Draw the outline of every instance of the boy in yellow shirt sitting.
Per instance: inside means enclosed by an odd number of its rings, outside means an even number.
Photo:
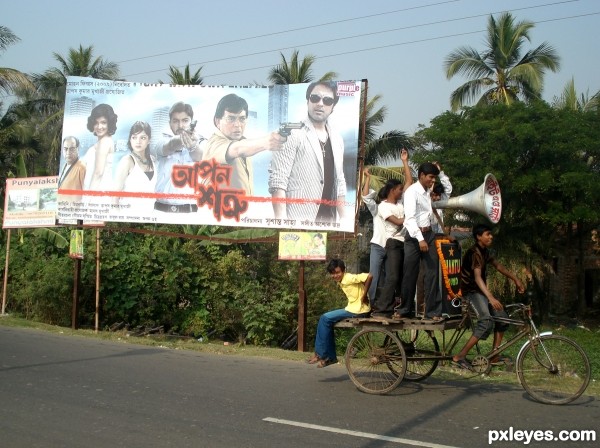
[[[360,317],[367,317],[370,312],[370,307],[368,295],[368,291],[372,281],[372,276],[370,273],[352,274],[345,272],[345,263],[340,259],[332,259],[328,265],[327,270],[333,280],[337,282],[346,296],[348,300],[347,306],[343,309],[338,309],[327,312],[321,315],[317,328],[317,332],[315,340],[315,353],[306,361],[310,364],[317,364],[317,367],[321,368],[338,362],[336,354],[334,328],[335,323],[347,318]]]

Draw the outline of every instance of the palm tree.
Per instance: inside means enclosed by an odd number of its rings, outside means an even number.
[[[185,67],[183,72],[180,71],[178,67],[172,66],[169,67],[169,72],[170,84],[179,85],[203,85],[203,79],[201,75],[202,66],[191,76],[189,62]],[[163,84],[163,80],[159,80],[159,83]]]
[[[26,75],[15,69],[0,67],[0,92],[9,93],[15,88],[29,85],[30,82]],[[0,53],[4,52],[11,45],[17,43],[20,39],[8,28],[0,25]]]
[[[392,178],[397,178],[401,179],[403,175],[402,167],[389,165],[392,163],[399,160],[399,153],[402,147],[412,149],[413,143],[407,134],[401,131],[395,130],[389,131],[377,137],[377,128],[384,123],[387,112],[386,106],[382,106],[378,108],[377,103],[382,99],[381,95],[376,95],[368,100],[363,112],[361,102],[361,114],[366,113],[364,136],[365,135],[364,165],[368,168],[371,173],[371,187],[377,190],[388,180]],[[362,136],[362,121],[359,130],[359,136]]]
[[[91,46],[85,48],[80,45],[78,49],[70,48],[66,58],[57,53],[53,53],[54,58],[59,62],[60,68],[52,68],[45,73],[52,74],[57,77],[77,76],[88,77],[99,79],[117,79],[119,75],[119,69],[116,63],[110,62],[101,57],[94,58],[94,48]]]
[[[574,79],[573,77],[571,81],[566,84],[562,93],[559,97],[555,96],[551,106],[557,109],[569,109],[574,111],[585,112],[593,110],[598,110],[600,107],[600,90],[590,98],[589,93],[589,89],[585,94],[581,93],[579,96],[575,88]]]
[[[471,47],[461,47],[449,54],[446,58],[444,64],[448,80],[460,73],[472,79],[453,91],[450,99],[452,111],[456,111],[467,103],[478,99],[477,104],[511,103],[518,100],[530,101],[539,97],[543,88],[543,76],[547,68],[555,73],[559,68],[559,58],[554,48],[545,42],[521,56],[525,42],[530,40],[529,32],[535,25],[527,20],[516,23],[511,13],[503,13],[497,21],[491,15],[488,24],[485,51],[481,53]]]
[[[312,73],[312,66],[317,58],[312,55],[306,55],[300,63],[299,58],[299,51],[294,49],[289,64],[282,52],[280,64],[272,68],[269,72],[268,80],[274,84],[289,84],[306,83],[314,81]],[[337,73],[333,72],[327,72],[318,80],[323,81],[329,81],[337,78]]]
[[[12,113],[13,105],[9,105],[8,109],[4,115],[0,117],[0,168],[0,177],[8,177],[15,168],[16,157],[19,152],[20,146],[19,132],[16,128],[16,121]],[[32,86],[28,77],[19,71],[11,68],[0,67],[0,92],[8,94],[20,89],[25,89]],[[11,45],[17,43],[20,39],[9,29],[0,25],[0,53],[3,53]],[[4,185],[0,185],[0,199],[4,199]],[[2,110],[4,104],[0,100],[0,110]]]
[[[52,53],[58,63],[58,67],[53,67],[40,74],[32,75],[35,91],[31,96],[26,93],[21,94],[23,102],[33,117],[40,117],[36,135],[43,147],[47,148],[46,161],[49,172],[58,172],[58,166],[60,151],[62,127],[67,77],[72,76],[90,77],[98,79],[116,80],[119,76],[119,69],[117,64],[106,60],[101,57],[94,57],[94,46],[84,47],[80,45],[78,49],[70,48],[66,58],[57,53]]]

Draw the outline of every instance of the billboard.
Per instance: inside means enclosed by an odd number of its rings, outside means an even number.
[[[268,86],[183,86],[102,80],[69,76],[67,83],[58,194],[58,218],[90,221],[212,225],[322,231],[354,231],[357,198],[358,134],[361,81],[339,81],[328,84],[303,84]]]
[[[326,260],[327,234],[319,232],[279,232],[278,260]]]
[[[57,186],[58,178],[55,176],[47,177],[19,178],[6,178],[6,191],[3,222],[3,228],[53,227],[56,223],[57,201]]]

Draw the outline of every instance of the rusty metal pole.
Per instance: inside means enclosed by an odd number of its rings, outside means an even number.
[[[301,259],[299,269],[299,286],[298,295],[299,293],[298,302],[298,351],[303,352],[307,351],[307,346],[305,338],[306,332],[307,300],[304,285],[304,275],[305,261]]]
[[[3,293],[2,300],[1,315],[4,316],[6,307],[7,288],[8,270],[9,266],[10,244],[11,234],[11,230],[9,227],[7,230],[6,251],[5,266],[3,284]]]
[[[78,329],[78,318],[79,300],[78,302],[81,270],[81,258],[74,258],[74,274],[73,287],[72,310],[72,323],[71,325],[72,329]],[[83,220],[77,220],[77,229],[80,229],[83,224]]]
[[[100,301],[99,286],[98,281],[100,273],[100,230],[98,227],[96,230],[96,279],[97,279],[95,295],[95,332],[98,333],[99,329],[99,307]]]

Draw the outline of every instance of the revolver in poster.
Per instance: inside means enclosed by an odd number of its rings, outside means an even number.
[[[297,129],[301,129],[304,127],[304,123],[301,122],[297,123],[288,122],[286,123],[282,123],[280,126],[278,131],[281,136],[287,137],[290,135],[292,130]]]

